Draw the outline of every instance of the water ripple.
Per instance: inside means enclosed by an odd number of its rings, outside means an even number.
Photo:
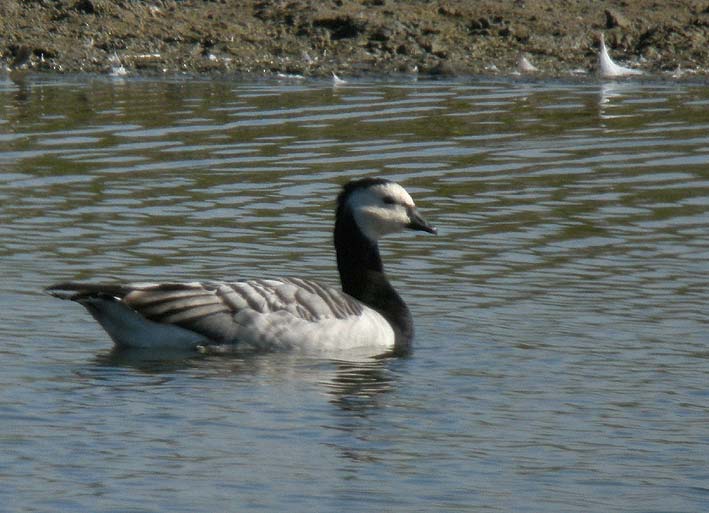
[[[337,90],[325,82],[243,84],[224,81],[53,81],[45,77],[29,81],[22,96],[14,85],[0,87],[0,257],[2,261],[3,362],[0,374],[0,410],[7,422],[0,444],[5,458],[0,487],[20,510],[93,511],[230,509],[372,511],[706,511],[706,399],[709,191],[705,87],[683,84],[480,81],[384,82],[356,80]],[[402,181],[440,231],[437,237],[402,235],[381,243],[388,271],[416,315],[416,350],[411,358],[352,364],[309,359],[294,355],[134,355],[110,353],[110,343],[82,309],[44,296],[40,288],[56,280],[128,278],[140,280],[302,275],[337,283],[330,235],[334,197],[344,180],[380,174]]]

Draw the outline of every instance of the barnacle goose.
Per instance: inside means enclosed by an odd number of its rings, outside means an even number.
[[[409,310],[384,273],[377,242],[384,235],[408,229],[436,233],[436,229],[425,221],[418,212],[411,197],[401,185],[382,178],[365,178],[351,181],[343,187],[337,199],[334,241],[342,291],[310,280],[295,278],[261,279],[231,282],[221,282],[96,284],[71,282],[54,285],[46,290],[54,296],[75,301],[84,306],[112,338],[116,346],[150,349],[183,349],[204,346],[232,344],[258,350],[294,349],[307,352],[356,351],[367,354],[406,353],[410,347],[413,336],[413,324]]]

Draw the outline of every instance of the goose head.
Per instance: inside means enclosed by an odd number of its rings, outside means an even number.
[[[352,181],[345,185],[338,199],[337,218],[341,219],[345,215],[351,215],[357,228],[368,239],[374,243],[384,235],[401,232],[407,229],[422,231],[435,234],[437,230],[424,219],[418,211],[412,198],[402,186],[389,180],[378,178],[366,178]]]

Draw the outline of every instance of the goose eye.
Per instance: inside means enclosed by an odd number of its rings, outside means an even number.
[[[388,205],[392,205],[396,203],[395,199],[391,196],[384,196],[382,199],[383,203]]]

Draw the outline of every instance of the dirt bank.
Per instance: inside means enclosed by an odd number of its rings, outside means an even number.
[[[406,72],[481,74],[514,72],[522,51],[542,74],[561,75],[580,70],[592,71],[596,68],[597,34],[604,31],[612,56],[652,73],[695,70],[706,77],[709,73],[709,0],[646,0],[599,2],[592,0],[508,0],[445,0],[439,1],[381,0],[1,0],[0,5],[0,58],[9,66],[66,72],[109,72],[120,64],[129,72],[224,72],[289,73],[310,75]]]

